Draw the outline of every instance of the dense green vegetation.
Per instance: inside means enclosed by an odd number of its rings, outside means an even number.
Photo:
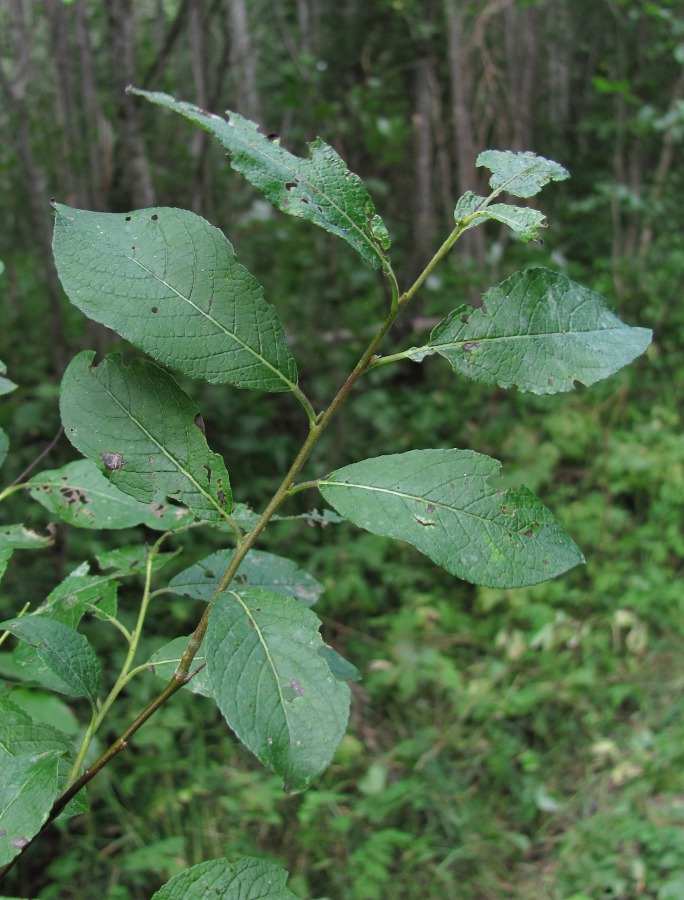
[[[684,274],[684,243],[674,227],[682,195],[682,172],[673,164],[682,133],[684,23],[674,3],[508,3],[485,14],[480,4],[318,4],[276,5],[267,15],[248,4],[246,54],[234,3],[200,4],[73,4],[3,4],[3,148],[0,153],[4,222],[0,355],[20,389],[2,399],[0,422],[12,441],[3,483],[20,475],[58,432],[58,386],[66,362],[82,347],[122,348],[63,301],[49,261],[49,195],[91,209],[126,210],[154,203],[193,208],[227,231],[243,263],[260,278],[295,344],[302,384],[323,403],[367,343],[363,329],[385,302],[380,284],[343,244],[266,210],[238,181],[202,133],[177,140],[179,123],[123,96],[127,80],[171,91],[217,111],[230,106],[261,120],[295,150],[321,132],[368,183],[406,262],[403,283],[425,265],[460,193],[475,187],[460,158],[471,125],[469,168],[484,147],[533,149],[564,162],[573,175],[542,204],[552,224],[541,245],[522,245],[488,224],[486,244],[470,243],[427,283],[416,335],[398,339],[396,349],[423,342],[431,324],[516,268],[545,264],[603,292],[629,323],[656,328],[649,356],[597,386],[567,395],[534,398],[459,381],[436,358],[414,367],[380,367],[320,442],[315,459],[328,467],[415,447],[466,447],[503,459],[506,479],[539,492],[586,554],[589,564],[549,583],[507,590],[473,587],[430,565],[410,547],[339,525],[339,535],[296,521],[273,525],[260,548],[297,556],[327,589],[317,604],[328,641],[362,670],[363,681],[353,689],[351,725],[331,767],[309,792],[291,797],[227,733],[212,703],[177,695],[92,784],[91,812],[52,831],[2,887],[15,896],[145,898],[176,871],[214,856],[260,855],[290,870],[289,889],[306,897],[625,898],[682,896],[682,670],[681,511],[684,491],[679,350],[684,330],[677,290]],[[229,405],[215,387],[182,382],[202,410],[212,447],[230,460],[231,478],[256,508],[269,497],[303,436],[299,406],[290,400],[233,391]],[[1,617],[40,603],[76,563],[140,539],[138,531],[97,533],[59,527],[52,546],[39,552],[17,551],[1,584]],[[164,596],[152,605],[143,651],[193,627],[201,607],[185,598]],[[35,714],[73,734],[78,725],[65,705],[32,688],[12,691]],[[133,680],[110,725],[113,738],[148,701],[154,687]],[[223,542],[184,535],[185,558],[200,559]],[[87,635],[114,669],[121,651],[91,628]],[[55,468],[77,456],[63,438],[41,465]],[[123,618],[133,615],[139,590],[126,586],[119,600]],[[2,507],[9,523],[24,517],[24,503],[12,497]],[[32,526],[42,532],[50,517],[34,506]],[[457,66],[470,75],[459,105]],[[133,59],[119,53],[125,37],[136,51]]]

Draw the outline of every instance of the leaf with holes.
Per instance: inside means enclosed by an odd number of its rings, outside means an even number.
[[[488,220],[494,220],[506,225],[517,234],[525,242],[532,240],[539,240],[539,230],[547,227],[546,216],[537,210],[508,204],[493,204],[483,207],[486,198],[476,195],[471,192],[466,192],[459,200],[454,213],[454,219],[458,223],[473,216],[463,230],[468,230]]]
[[[517,273],[485,294],[482,308],[459,307],[432,330],[429,344],[413,351],[410,356],[419,362],[427,354],[437,352],[450,362],[454,370],[473,380],[506,388],[516,386],[523,392],[549,394],[571,391],[578,381],[588,386],[608,377],[646,351],[652,338],[651,330],[625,325],[612,313],[603,297],[561,275],[544,268],[534,268]]]
[[[318,631],[320,622],[313,612],[293,598],[254,588],[227,591],[218,596],[211,612],[205,642],[208,675],[214,697],[229,725],[240,739],[264,764],[282,777],[286,791],[303,790],[328,766],[345,730],[349,712],[350,693],[347,684],[334,677],[320,650],[325,647]]]
[[[107,356],[97,367],[92,364],[94,353],[85,351],[75,357],[67,369],[62,382],[60,404],[65,433],[80,452],[99,467],[116,487],[143,503],[157,503],[166,496],[187,507],[197,516],[208,521],[225,520],[231,512],[232,500],[228,476],[223,459],[210,451],[205,438],[201,416],[191,400],[168,373],[149,361],[139,359],[126,366],[119,354]]]
[[[259,587],[276,593],[294,597],[309,607],[314,605],[324,590],[323,586],[308,573],[302,570],[291,560],[266,552],[252,550],[247,554],[234,577],[233,586],[242,586]],[[176,575],[169,584],[169,588],[175,592],[209,602],[223,575],[231,562],[234,552],[231,548],[216,552]]]
[[[129,88],[129,92],[179,113],[213,134],[227,151],[232,168],[239,172],[263,194],[270,203],[287,214],[305,219],[340,237],[348,243],[374,268],[389,266],[385,252],[390,246],[389,236],[361,179],[350,171],[334,149],[319,139],[309,144],[309,158],[297,157],[280,146],[279,140],[262,134],[255,123],[233,112],[228,112],[226,119],[160,92],[152,92]]]
[[[89,529],[123,529],[142,524],[159,531],[173,531],[193,521],[191,514],[181,507],[160,503],[143,504],[114,487],[90,460],[77,460],[57,470],[48,470],[35,475],[30,482],[30,495],[49,511],[71,525]]]
[[[465,580],[490,587],[509,588],[535,584],[560,574],[584,561],[582,554],[550,512],[532,492],[525,488],[501,490],[490,482],[498,473],[501,464],[489,457],[469,450],[448,449],[416,451],[370,459],[345,467],[323,478],[318,485],[323,497],[343,516],[358,526],[373,533],[407,541],[449,572]]]
[[[192,212],[170,208],[147,209],[125,214],[93,213],[55,204],[56,215],[53,250],[60,279],[71,301],[91,318],[113,329],[160,362],[197,379],[263,391],[284,391],[296,389],[297,367],[274,309],[264,300],[262,288],[253,276],[238,263],[231,245],[220,231]]]
[[[286,888],[287,872],[281,868],[253,857],[241,857],[232,863],[224,858],[209,860],[196,865],[174,876],[153,895],[152,900],[196,900],[200,898],[219,897],[223,900],[284,900],[297,900],[296,896]]]
[[[34,648],[34,665],[30,674],[43,685],[71,697],[83,697],[95,704],[102,680],[100,664],[89,642],[85,637],[66,625],[43,616],[25,616],[0,623],[0,628],[8,631],[19,640]]]
[[[476,161],[476,166],[483,166],[490,169],[492,173],[489,184],[497,193],[504,190],[512,195],[525,198],[535,196],[544,186],[552,181],[562,181],[569,178],[569,172],[558,163],[530,152],[520,152],[488,150],[479,154]]]

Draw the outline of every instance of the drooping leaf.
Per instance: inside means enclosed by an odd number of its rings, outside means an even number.
[[[535,195],[547,184],[552,181],[562,181],[569,178],[569,172],[562,166],[556,162],[537,155],[531,152],[520,152],[488,150],[478,154],[476,165],[489,168],[492,172],[489,183],[493,190],[504,190],[515,196],[526,198]]]
[[[548,394],[570,391],[578,381],[588,386],[613,374],[645,351],[650,344],[652,332],[647,329],[627,326],[612,313],[603,297],[561,275],[544,268],[533,268],[518,273],[485,293],[483,308],[460,307],[434,328],[428,345],[416,349],[418,361],[428,353],[436,352],[448,359],[454,369],[472,380],[507,388],[517,386],[521,391]]]
[[[71,462],[60,469],[41,472],[32,478],[30,492],[31,496],[52,513],[69,524],[87,529],[121,529],[143,524],[152,529],[163,531],[171,531],[194,520],[192,516],[185,508],[159,503],[143,504],[114,487],[92,462],[84,459]]]
[[[303,790],[328,766],[346,728],[350,695],[348,686],[333,676],[327,662],[319,653],[323,643],[318,631],[320,622],[313,612],[293,598],[254,588],[247,588],[236,591],[227,591],[217,597],[210,616],[205,642],[208,675],[214,697],[227,722],[239,738],[264,764],[281,776],[287,791]]]
[[[245,585],[262,588],[276,593],[294,597],[310,607],[317,601],[324,589],[322,585],[308,573],[302,570],[291,560],[266,552],[252,550],[248,553],[238,569],[231,586],[235,588]],[[178,593],[198,599],[209,601],[231,561],[235,551],[230,549],[218,551],[178,574],[171,580],[169,587]]]
[[[166,644],[154,653],[147,662],[148,667],[153,674],[168,683],[173,676],[183,654],[188,646],[190,636],[177,638]],[[186,683],[185,687],[192,692],[213,699],[212,691],[206,668],[199,668],[207,662],[202,644],[199,649],[193,660],[191,672],[201,669]]]
[[[47,818],[58,791],[58,768],[59,750],[47,751],[37,758],[32,754],[15,756],[0,747],[0,842],[0,866],[10,863],[40,830]]]
[[[468,450],[416,450],[370,459],[340,469],[320,481],[319,488],[323,496],[337,511],[359,527],[376,534],[405,540],[452,574],[471,582],[492,587],[509,588],[535,584],[560,574],[583,561],[582,554],[550,512],[532,492],[525,488],[500,490],[491,482],[501,465],[490,457]]]
[[[0,527],[0,547],[6,547],[14,549],[41,549],[51,545],[54,541],[54,536],[50,533],[43,535],[20,523]]]
[[[388,266],[385,252],[390,246],[388,234],[361,179],[350,171],[334,149],[319,139],[309,144],[309,158],[299,158],[281,147],[279,141],[260,133],[255,123],[229,110],[226,119],[160,92],[151,92],[130,88],[130,92],[183,115],[214,135],[227,151],[232,168],[239,172],[263,194],[270,203],[287,214],[303,218],[340,237],[348,243],[374,268]]]
[[[0,362],[0,396],[11,392],[17,388],[17,385],[5,377],[7,370],[6,366],[1,359]]]
[[[138,359],[126,366],[119,354],[107,356],[97,367],[92,364],[94,353],[86,350],[75,357],[67,369],[62,384],[60,404],[65,433],[80,452],[99,467],[116,487],[143,503],[152,504],[167,496],[189,508],[196,516],[211,521],[225,519],[230,512],[232,501],[228,475],[222,457],[210,451],[200,425],[201,418],[194,404],[168,373],[149,361]]]
[[[105,324],[164,364],[197,379],[266,391],[291,391],[297,380],[296,365],[274,308],[264,300],[262,286],[237,261],[232,246],[220,231],[190,211],[169,208],[147,209],[125,214],[92,213],[57,204],[53,250],[62,285],[72,302],[94,320]]]
[[[250,857],[241,857],[232,863],[224,858],[205,861],[174,876],[153,895],[152,900],[199,900],[199,898],[219,897],[223,900],[297,900],[296,896],[286,888],[287,872],[276,866],[259,859]]]
[[[546,216],[537,210],[506,204],[494,204],[484,207],[485,198],[468,191],[459,200],[455,209],[454,216],[457,223],[471,216],[476,216],[465,226],[464,230],[468,230],[488,220],[495,220],[510,227],[525,242],[539,238],[539,230],[547,227]]]
[[[25,616],[0,623],[0,628],[8,631],[20,640],[34,648],[36,664],[30,674],[40,683],[56,691],[72,697],[85,697],[94,705],[101,685],[102,678],[100,664],[94,651],[85,636],[58,621],[42,616]]]

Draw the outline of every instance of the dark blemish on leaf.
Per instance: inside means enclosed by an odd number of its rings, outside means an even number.
[[[124,458],[122,454],[118,453],[113,453],[104,451],[100,455],[106,469],[110,471],[123,469],[124,464]]]
[[[300,203],[308,205],[310,201],[307,198],[303,197],[301,198],[300,199]]]
[[[132,217],[129,215],[125,217],[125,221],[128,222],[132,220]]]
[[[481,308],[482,309],[482,313],[484,316],[488,315],[488,312],[487,307],[483,302]]]
[[[502,505],[500,507],[501,514],[507,514],[508,512],[508,506]]]
[[[217,492],[217,497],[219,502],[222,506],[225,505],[226,497],[225,492],[221,490]]]
[[[298,680],[293,678],[289,680],[289,686],[293,689],[297,696],[303,696],[306,692],[305,688],[301,684]]]
[[[206,430],[202,415],[198,413],[194,418],[194,423],[196,427],[200,430],[202,434],[206,436]]]
[[[155,463],[155,457],[151,456],[149,458],[149,463],[150,465],[154,465]]]
[[[547,380],[547,384],[549,387],[553,386],[553,378],[549,377]]]
[[[424,518],[418,514],[414,514],[413,517],[419,524],[425,527],[432,527],[436,524],[434,521]]]
[[[157,214],[153,214],[151,217],[151,221],[155,222],[158,221],[159,217]]]
[[[29,845],[29,839],[23,836],[21,837],[13,838],[10,843],[14,848],[18,849],[22,849]]]
[[[427,505],[426,512],[430,514],[434,512],[436,508],[435,504],[430,503]]]
[[[468,354],[472,353],[473,349],[480,346],[479,342],[465,342],[462,347],[463,351]]]
[[[298,186],[298,182],[294,181],[293,182],[289,182],[285,183],[285,189],[289,191]]]
[[[207,473],[207,479],[209,484],[211,484],[212,475],[212,471],[210,466],[207,464],[203,464],[202,468],[203,467]]]
[[[151,308],[152,313],[157,314],[159,310],[159,308],[155,306]]]
[[[260,607],[255,607],[255,611],[257,612],[261,612],[262,610],[262,608]]]
[[[536,244],[543,245],[544,243],[543,239],[542,239],[538,237],[532,239],[532,242]]]
[[[271,133],[270,133],[266,136],[268,140],[272,142],[277,143],[280,141],[280,135],[274,132],[273,132]]]
[[[0,837],[2,837],[6,836],[7,832],[5,829],[0,829]]]
[[[151,674],[154,674],[155,672],[155,666],[153,665],[147,665],[146,668]]]
[[[542,559],[542,563],[543,565],[547,565],[549,564],[549,560],[547,559]]]
[[[529,529],[523,532],[524,536],[528,537],[532,537],[534,533],[532,529]]]
[[[460,317],[460,321],[464,324],[468,324],[470,318],[469,314],[465,314]]]

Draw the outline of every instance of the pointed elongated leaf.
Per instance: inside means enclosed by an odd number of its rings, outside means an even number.
[[[153,895],[152,900],[199,900],[199,898],[219,897],[225,900],[297,900],[296,896],[286,888],[287,872],[276,866],[259,859],[250,857],[241,857],[232,863],[224,858],[209,860],[199,864],[174,876]]]
[[[18,756],[12,755],[0,746],[0,840],[0,866],[9,863],[29,842],[40,830],[47,818],[52,804],[58,794],[58,760],[61,753],[57,750],[46,751],[37,758],[32,754]]]
[[[178,666],[181,658],[188,646],[191,635],[185,637],[179,637],[164,645],[151,656],[147,664],[150,671],[164,681],[169,682]],[[213,699],[212,691],[206,668],[199,668],[206,663],[203,643],[194,658],[191,671],[199,670],[185,686],[189,691]]]
[[[512,195],[525,198],[535,195],[547,184],[552,181],[562,181],[569,178],[569,172],[562,166],[556,162],[537,155],[531,152],[520,152],[488,150],[478,154],[476,165],[489,168],[492,172],[489,184],[494,189],[505,190]]]
[[[50,593],[37,612],[40,616],[46,616],[75,629],[86,611],[96,605],[110,615],[115,615],[117,606],[117,588],[120,583],[111,576],[102,575],[96,576],[89,574],[89,564],[84,562],[74,570],[58,585]]]
[[[310,158],[299,158],[281,147],[277,138],[273,139],[260,133],[255,123],[229,110],[225,119],[163,93],[145,91],[132,88],[130,92],[179,113],[213,134],[228,152],[232,168],[239,172],[263,194],[270,203],[287,214],[303,218],[340,237],[348,243],[374,268],[387,266],[385,251],[389,246],[389,236],[361,179],[350,171],[334,149],[319,139],[309,145]]]
[[[143,503],[151,504],[166,496],[187,507],[197,516],[212,522],[225,519],[230,512],[232,501],[228,475],[222,458],[209,450],[201,425],[201,418],[194,404],[168,373],[149,361],[139,359],[126,366],[120,355],[107,356],[98,367],[92,365],[94,353],[85,351],[75,357],[67,369],[62,382],[60,404],[65,433],[81,453],[101,468],[116,487]]]
[[[349,687],[332,675],[328,663],[318,652],[324,645],[318,631],[321,622],[310,610],[293,598],[253,588],[227,591],[218,597],[211,612],[205,642],[208,675],[214,697],[227,722],[244,744],[267,766],[283,777],[286,791],[302,790],[328,766],[345,730],[349,712]]]
[[[492,587],[509,588],[538,583],[560,574],[583,561],[582,554],[550,512],[532,492],[523,487],[513,490],[497,490],[494,478],[500,467],[498,461],[473,451],[448,449],[416,451],[370,459],[340,469],[320,481],[319,488],[324,498],[341,514],[358,526],[373,533],[407,541],[449,572],[465,580]]]
[[[455,209],[454,216],[456,223],[476,214],[475,218],[466,225],[464,230],[468,230],[488,220],[496,220],[506,225],[519,235],[524,242],[539,238],[539,230],[547,227],[546,216],[537,210],[506,204],[494,204],[481,208],[486,199],[471,192],[466,192],[459,200]]]
[[[33,720],[29,714],[6,697],[0,697],[0,747],[11,755],[38,758],[47,752],[68,755],[73,751],[73,740],[63,732],[45,723]]]
[[[71,301],[93,319],[110,327],[161,362],[197,379],[266,391],[291,391],[297,380],[296,366],[275,310],[263,299],[263,289],[252,275],[238,263],[231,245],[220,231],[192,212],[170,208],[148,209],[122,214],[92,213],[57,204],[53,250],[60,279]]]
[[[85,637],[62,623],[42,616],[25,616],[0,623],[0,628],[8,631],[20,640],[34,648],[37,664],[30,674],[42,684],[67,696],[87,698],[94,705],[101,685],[101,668],[94,651]]]
[[[324,589],[322,585],[308,573],[298,568],[293,561],[270,553],[259,551],[250,551],[241,564],[235,576],[232,586],[236,587],[245,585],[262,588],[276,593],[294,597],[310,607],[317,601]],[[171,581],[169,587],[178,593],[198,599],[209,601],[231,561],[234,554],[232,549],[218,551],[178,574]]]
[[[461,306],[436,326],[426,347],[417,348],[418,360],[430,352],[436,352],[447,358],[455,370],[473,380],[506,388],[517,386],[521,391],[548,394],[570,391],[578,381],[588,386],[611,375],[647,350],[653,333],[647,329],[627,326],[614,315],[603,297],[561,275],[544,268],[536,268],[517,273],[485,294],[482,310]]]
[[[92,462],[84,459],[69,463],[60,469],[41,472],[32,478],[30,492],[31,496],[52,513],[71,525],[91,529],[121,529],[143,524],[152,529],[163,531],[171,531],[194,520],[192,516],[185,508],[159,503],[143,504],[114,487]]]

